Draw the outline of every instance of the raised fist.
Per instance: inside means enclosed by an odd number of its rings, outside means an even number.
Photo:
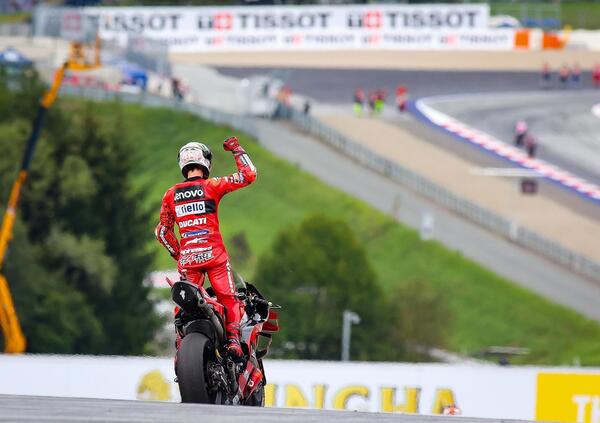
[[[237,137],[230,137],[224,141],[223,146],[224,150],[233,152],[244,151],[242,147],[240,145]]]

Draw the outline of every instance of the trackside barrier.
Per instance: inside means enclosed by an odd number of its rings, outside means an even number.
[[[581,275],[600,283],[600,264],[584,256],[566,248],[532,231],[519,226],[509,220],[449,191],[443,187],[377,154],[323,123],[314,117],[290,108],[285,114],[293,122],[301,128],[357,162],[403,185],[434,202],[481,226]],[[118,99],[125,102],[154,107],[165,107],[187,111],[215,123],[229,126],[252,136],[260,141],[260,132],[255,119],[225,112],[198,104],[187,103],[147,93],[136,94],[113,92],[95,88],[65,86],[61,89],[64,94],[104,101]]]
[[[241,116],[204,106],[199,104],[183,102],[149,93],[136,94],[113,91],[90,87],[76,86],[64,86],[60,89],[62,94],[102,101],[107,101],[118,100],[126,103],[137,104],[152,107],[162,107],[186,111],[218,124],[229,126],[250,135],[255,138],[259,139],[259,131],[252,118]]]
[[[267,407],[303,408],[428,414],[433,415],[441,414],[444,407],[453,404],[462,409],[462,417],[470,417],[570,422],[595,422],[598,408],[598,385],[600,381],[600,368],[539,367],[535,366],[453,365],[434,363],[395,363],[280,360],[266,359],[265,366],[268,383],[265,389],[265,402]],[[0,394],[136,400],[180,401],[171,357],[136,357],[39,355],[25,354],[21,355],[0,355]],[[326,421],[329,414],[319,419]],[[376,415],[369,420],[378,420]]]
[[[384,175],[469,220],[522,246],[539,254],[544,257],[596,282],[600,282],[600,264],[580,254],[566,248],[528,229],[519,226],[509,220],[466,199],[458,196],[446,189],[407,169],[375,153],[328,126],[312,116],[304,114],[296,110],[292,110],[288,113],[292,121],[308,132],[320,138],[326,143],[342,152],[356,161],[379,173]]]
[[[0,24],[0,36],[19,37],[30,37],[32,34],[32,28],[30,24],[14,23],[16,24]]]

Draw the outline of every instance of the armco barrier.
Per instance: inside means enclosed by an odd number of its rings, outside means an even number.
[[[480,225],[518,244],[579,274],[600,283],[600,264],[584,256],[566,248],[532,231],[517,225],[505,218],[461,197],[409,170],[375,153],[324,124],[314,117],[292,110],[289,115],[294,122],[308,132],[319,137],[328,144],[373,170],[390,178],[404,185],[427,198]]]
[[[519,226],[507,219],[455,194],[417,174],[377,154],[326,125],[314,117],[302,113],[294,109],[290,109],[287,114],[292,122],[357,162],[403,185],[436,203],[483,227],[581,275],[600,283],[600,264],[582,255],[568,249],[532,231]],[[186,103],[150,94],[135,94],[112,92],[94,88],[64,86],[62,92],[66,94],[98,100],[121,99],[121,101],[155,107],[166,107],[184,110],[216,123],[226,125],[260,139],[260,134],[254,118],[240,116],[197,104]]]
[[[21,37],[28,37],[32,35],[32,28],[30,24],[14,23],[16,24],[0,24],[0,36]]]

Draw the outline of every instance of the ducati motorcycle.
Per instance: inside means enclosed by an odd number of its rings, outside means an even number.
[[[180,307],[181,311],[176,317],[175,326],[182,339],[176,356],[175,371],[182,402],[187,403],[202,403],[232,405],[264,406],[264,393],[266,378],[262,359],[268,352],[273,333],[279,330],[277,310],[281,307],[266,300],[255,286],[242,280],[237,289],[237,297],[242,301],[244,311],[241,323],[241,346],[244,353],[244,361],[237,363],[228,358],[225,353],[227,342],[225,335],[225,314],[223,305],[218,302],[212,288],[203,289],[183,279],[174,283],[170,282],[173,301]]]

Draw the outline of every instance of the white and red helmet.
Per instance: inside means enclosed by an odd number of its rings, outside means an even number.
[[[184,177],[186,176],[187,171],[186,167],[193,165],[198,165],[204,169],[204,178],[208,177],[211,169],[212,153],[208,147],[205,144],[197,142],[189,142],[180,148],[178,156],[178,163]]]

